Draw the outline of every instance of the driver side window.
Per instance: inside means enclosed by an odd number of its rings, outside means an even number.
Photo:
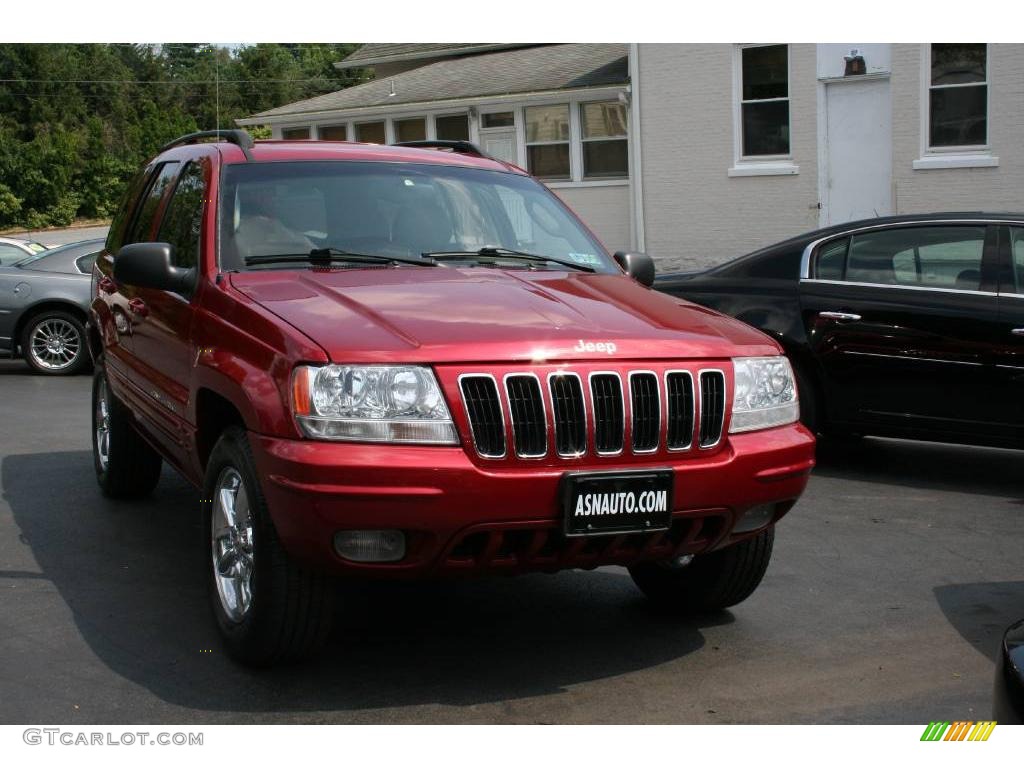
[[[202,228],[202,220],[206,195],[203,169],[199,162],[190,162],[183,169],[173,195],[169,202],[156,241],[170,243],[173,247],[172,262],[175,267],[190,268],[196,267],[199,262]]]

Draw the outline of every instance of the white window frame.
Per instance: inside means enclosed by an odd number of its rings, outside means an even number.
[[[532,174],[529,168],[528,155],[528,148],[535,146],[556,146],[567,145],[569,158],[568,178],[546,179],[537,178],[547,184],[554,184],[572,181],[577,177],[574,167],[573,149],[578,140],[578,126],[574,137],[573,122],[573,106],[570,100],[565,100],[544,104],[525,104],[522,109],[524,132],[525,136],[526,122],[525,114],[528,108],[549,107],[565,107],[567,111],[567,117],[569,125],[569,134],[566,139],[562,139],[530,142],[524,138],[524,151],[520,157],[522,167]]]
[[[733,117],[733,165],[727,170],[727,175],[731,177],[790,175],[799,174],[799,166],[794,163],[794,139],[792,105],[792,45],[788,43],[757,43],[755,44],[733,44],[733,91],[732,95]],[[782,44],[787,47],[787,96],[769,100],[755,100],[759,101],[786,101],[789,121],[789,152],[785,154],[747,156],[743,154],[742,85],[743,50],[750,48],[765,47]]]
[[[931,79],[932,59],[932,43],[923,43],[920,47],[920,83],[919,104],[920,126],[920,157],[911,163],[914,170],[952,169],[959,168],[992,167],[999,166],[999,159],[992,154],[991,135],[992,68],[991,45],[986,43],[985,82],[981,83],[962,84],[976,87],[983,84],[986,88],[986,144],[973,145],[934,147],[930,146],[930,102],[932,87]],[[951,86],[937,86],[944,89],[964,86],[955,85]]]
[[[625,122],[626,132],[621,135],[586,138],[583,134],[583,108],[586,104],[597,103],[622,103],[617,99],[596,99],[592,100],[580,101],[575,104],[579,125],[580,157],[579,171],[581,180],[585,182],[602,181],[611,181],[624,179],[628,180],[630,171],[629,158],[630,143],[629,136],[630,109],[628,104],[623,105],[625,114]],[[625,141],[627,148],[627,163],[624,175],[610,176],[602,176],[587,178],[586,173],[583,145],[592,142],[607,142],[609,141]]]
[[[395,141],[395,122],[406,118],[425,118],[427,122],[427,139],[437,139],[436,118],[465,114],[468,122],[470,142],[479,143],[480,137],[481,114],[510,111],[514,112],[514,122],[519,165],[527,170],[524,107],[569,104],[570,150],[570,179],[543,181],[551,189],[627,186],[631,183],[630,175],[613,178],[583,179],[581,104],[589,102],[606,102],[620,98],[620,94],[629,95],[629,87],[615,86],[592,89],[588,92],[535,94],[527,97],[520,96],[495,97],[438,106],[419,104],[385,112],[383,108],[369,108],[351,112],[342,116],[325,112],[308,117],[305,121],[292,123],[283,121],[271,124],[274,138],[281,138],[281,132],[288,128],[310,127],[310,137],[318,137],[319,126],[347,126],[348,141],[357,142],[356,124],[384,121],[388,144]],[[627,115],[627,139],[631,159],[634,149],[631,110]]]

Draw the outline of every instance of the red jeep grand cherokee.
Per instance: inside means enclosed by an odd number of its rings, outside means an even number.
[[[133,182],[95,269],[88,344],[96,363],[93,397],[95,471],[104,494],[123,499],[152,492],[164,459],[202,490],[212,607],[230,653],[247,663],[266,664],[310,652],[329,630],[335,575],[410,578],[624,565],[647,596],[681,610],[716,610],[742,601],[757,587],[769,562],[775,523],[803,492],[813,462],[814,438],[799,424],[794,376],[776,341],[737,321],[651,290],[653,263],[641,254],[616,254],[614,260],[553,193],[519,169],[480,155],[470,144],[437,142],[422,147],[252,140],[243,131],[193,134],[167,146]]]

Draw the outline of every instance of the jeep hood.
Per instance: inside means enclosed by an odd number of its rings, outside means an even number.
[[[622,275],[449,267],[322,270],[274,270],[233,273],[230,278],[233,287],[313,340],[336,362],[482,362],[596,359],[684,359],[776,354],[780,347],[765,335],[736,320],[649,289]]]

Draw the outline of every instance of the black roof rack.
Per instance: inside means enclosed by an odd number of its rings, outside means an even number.
[[[239,147],[249,161],[254,160],[250,150],[254,145],[253,139],[245,130],[237,129],[225,129],[221,130],[210,130],[191,133],[180,137],[164,145],[159,151],[161,153],[174,147],[196,143],[201,139],[214,138],[232,143]]]
[[[458,140],[417,140],[415,141],[396,142],[391,146],[446,150],[455,153],[473,155],[478,157],[490,159],[478,146],[468,141]]]

